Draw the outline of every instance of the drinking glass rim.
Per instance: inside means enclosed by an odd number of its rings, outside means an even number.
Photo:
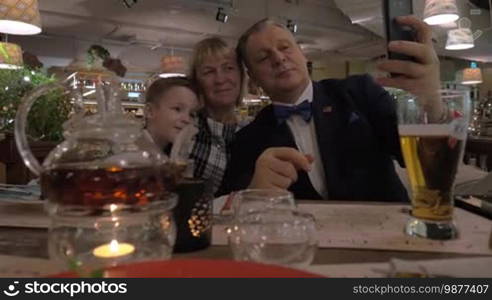
[[[292,209],[280,208],[265,208],[265,209],[248,212],[238,217],[236,221],[236,225],[247,224],[248,219],[252,218],[257,215],[268,214],[273,212],[282,213],[287,213],[290,215],[283,214],[279,214],[279,216],[286,216],[281,220],[269,220],[266,224],[282,223],[281,222],[291,221],[290,222],[298,220],[302,220],[302,222],[311,222],[316,226],[316,220],[313,214],[306,212]],[[241,223],[245,221],[246,223]]]
[[[294,200],[294,198],[293,194],[289,191],[285,190],[269,189],[246,189],[244,190],[239,191],[235,194],[235,198],[236,197],[242,198],[241,197],[246,194],[252,198],[259,199],[269,199],[267,200],[277,199],[281,200],[290,199]],[[273,196],[268,196],[270,195],[263,196],[259,194],[261,193],[271,193],[276,194]],[[256,194],[254,193],[258,193],[258,195]]]
[[[435,90],[436,94],[438,94],[442,97],[457,97],[466,96],[466,94],[470,92],[465,88],[467,87],[463,85],[461,89],[441,89]],[[406,91],[403,91],[407,94],[403,94],[409,97],[407,98],[420,98],[420,96],[417,96],[410,92]]]

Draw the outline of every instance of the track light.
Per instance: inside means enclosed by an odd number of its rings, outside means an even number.
[[[228,20],[228,16],[223,10],[223,8],[219,7],[216,16],[216,21],[223,23],[226,23]]]
[[[123,3],[126,8],[132,8],[136,3],[137,5],[138,0],[122,0]]]
[[[298,28],[297,24],[293,21],[289,19],[288,21],[287,19],[287,28],[294,34],[296,33]]]

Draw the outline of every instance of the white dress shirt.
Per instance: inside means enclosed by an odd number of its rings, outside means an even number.
[[[286,120],[291,131],[299,151],[305,154],[310,154],[314,159],[311,170],[308,174],[310,180],[315,190],[321,195],[323,199],[327,199],[328,196],[326,184],[326,179],[316,136],[316,131],[314,122],[312,117],[308,123],[299,115],[293,115]],[[311,81],[294,105],[297,105],[307,100],[312,104],[313,98],[313,85]],[[275,102],[274,104],[277,105],[293,106],[292,104],[288,104]]]

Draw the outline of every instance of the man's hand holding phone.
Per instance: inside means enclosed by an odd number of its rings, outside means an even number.
[[[431,119],[437,119],[441,117],[443,113],[443,109],[438,94],[440,87],[440,66],[439,59],[433,47],[432,32],[430,26],[413,16],[402,16],[396,18],[397,22],[402,25],[411,26],[415,31],[416,41],[391,41],[388,45],[388,50],[392,52],[404,54],[412,57],[414,61],[389,59],[378,64],[380,70],[399,75],[388,78],[377,78],[376,81],[381,85],[405,90],[416,96],[420,104],[424,106]]]

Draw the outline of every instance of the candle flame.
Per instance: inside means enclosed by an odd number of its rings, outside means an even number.
[[[113,239],[110,243],[110,251],[113,252],[118,252],[119,248],[119,244],[117,240]]]
[[[110,212],[112,213],[116,211],[118,207],[116,204],[110,204]]]
[[[102,245],[98,247],[93,250],[93,254],[98,257],[105,258],[116,258],[116,257],[128,255],[134,252],[135,248],[132,244],[124,243],[119,243],[116,239],[112,239],[110,243]]]

